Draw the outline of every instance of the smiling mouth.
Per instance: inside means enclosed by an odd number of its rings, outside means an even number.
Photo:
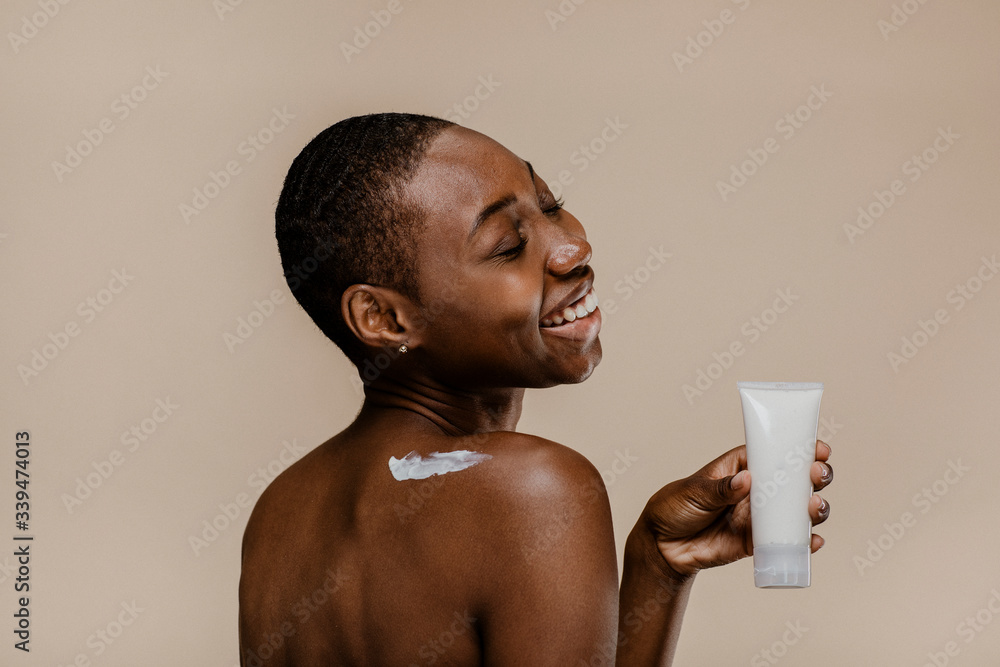
[[[588,317],[597,310],[599,303],[595,292],[592,287],[585,295],[559,312],[541,320],[540,325],[543,328],[550,328],[574,322],[579,319],[583,319]]]

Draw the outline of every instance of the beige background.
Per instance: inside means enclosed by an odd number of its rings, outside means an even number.
[[[687,615],[677,665],[922,665],[936,652],[939,664],[992,665],[1000,651],[1000,621],[987,606],[1000,583],[996,502],[1000,279],[976,284],[980,265],[1000,252],[997,218],[999,5],[992,1],[896,3],[887,0],[828,3],[563,1],[540,2],[470,3],[409,0],[350,62],[341,49],[389,2],[70,2],[13,0],[3,6],[3,217],[0,221],[3,326],[0,481],[1,540],[13,544],[13,433],[31,431],[32,637],[30,657],[12,649],[13,556],[0,556],[2,665],[235,665],[240,533],[263,480],[346,425],[361,402],[346,361],[289,299],[273,240],[273,206],[289,162],[314,134],[344,116],[383,110],[468,114],[462,123],[492,136],[532,162],[551,183],[566,170],[565,200],[593,238],[598,290],[605,300],[604,362],[585,385],[528,393],[522,429],[575,446],[606,473],[620,548],[646,497],[743,440],[737,379],[825,381],[822,434],[832,442],[838,482],[825,493],[835,508],[809,591],[756,591],[748,561],[700,574]],[[724,202],[717,185],[771,137],[778,149]],[[905,189],[877,221],[852,239],[845,228],[898,178]],[[231,160],[239,171],[190,221],[180,211]],[[275,289],[284,301],[239,345],[227,338]],[[946,319],[904,364],[889,361],[939,309]],[[904,163],[926,151],[936,161],[914,182]],[[86,155],[68,174],[52,166],[83,141]],[[144,421],[149,435],[131,451],[121,435]],[[684,398],[700,370],[715,376],[702,395]],[[118,634],[120,605],[133,603],[143,610]],[[773,319],[775,290],[790,291],[793,305]],[[106,290],[115,270],[135,277],[117,294]],[[653,272],[642,267],[660,246],[672,256]],[[35,375],[28,373],[34,351],[54,357]],[[805,120],[789,137],[783,117],[798,112]],[[248,135],[271,141],[249,160]],[[61,351],[49,338],[78,325]],[[804,110],[814,85],[830,96]],[[156,411],[157,399],[178,405],[169,416]],[[952,290],[967,283],[978,292],[968,300]],[[590,143],[601,153],[590,162],[579,150]],[[723,353],[735,342],[744,348],[730,363]],[[678,67],[674,52],[698,56]],[[106,645],[96,631],[119,635]]]

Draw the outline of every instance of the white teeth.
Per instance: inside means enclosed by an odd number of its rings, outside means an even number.
[[[576,302],[578,305],[564,308],[561,312],[542,319],[540,324],[544,327],[558,326],[566,322],[570,323],[578,319],[584,318],[593,313],[598,308],[599,302],[596,294],[592,289],[586,295]]]

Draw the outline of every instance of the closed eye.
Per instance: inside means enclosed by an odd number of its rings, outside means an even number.
[[[527,237],[521,235],[519,244],[505,251],[498,253],[494,258],[499,262],[503,262],[512,260],[519,256],[526,246],[528,241]]]
[[[543,209],[543,213],[549,216],[554,216],[558,214],[563,209],[564,201],[561,197],[548,207]]]

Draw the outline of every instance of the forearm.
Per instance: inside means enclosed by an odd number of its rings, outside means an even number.
[[[669,666],[673,659],[688,598],[695,575],[683,576],[671,572],[657,548],[651,533],[641,519],[627,539],[623,563],[623,576],[619,599],[619,628],[616,664],[631,667]]]

